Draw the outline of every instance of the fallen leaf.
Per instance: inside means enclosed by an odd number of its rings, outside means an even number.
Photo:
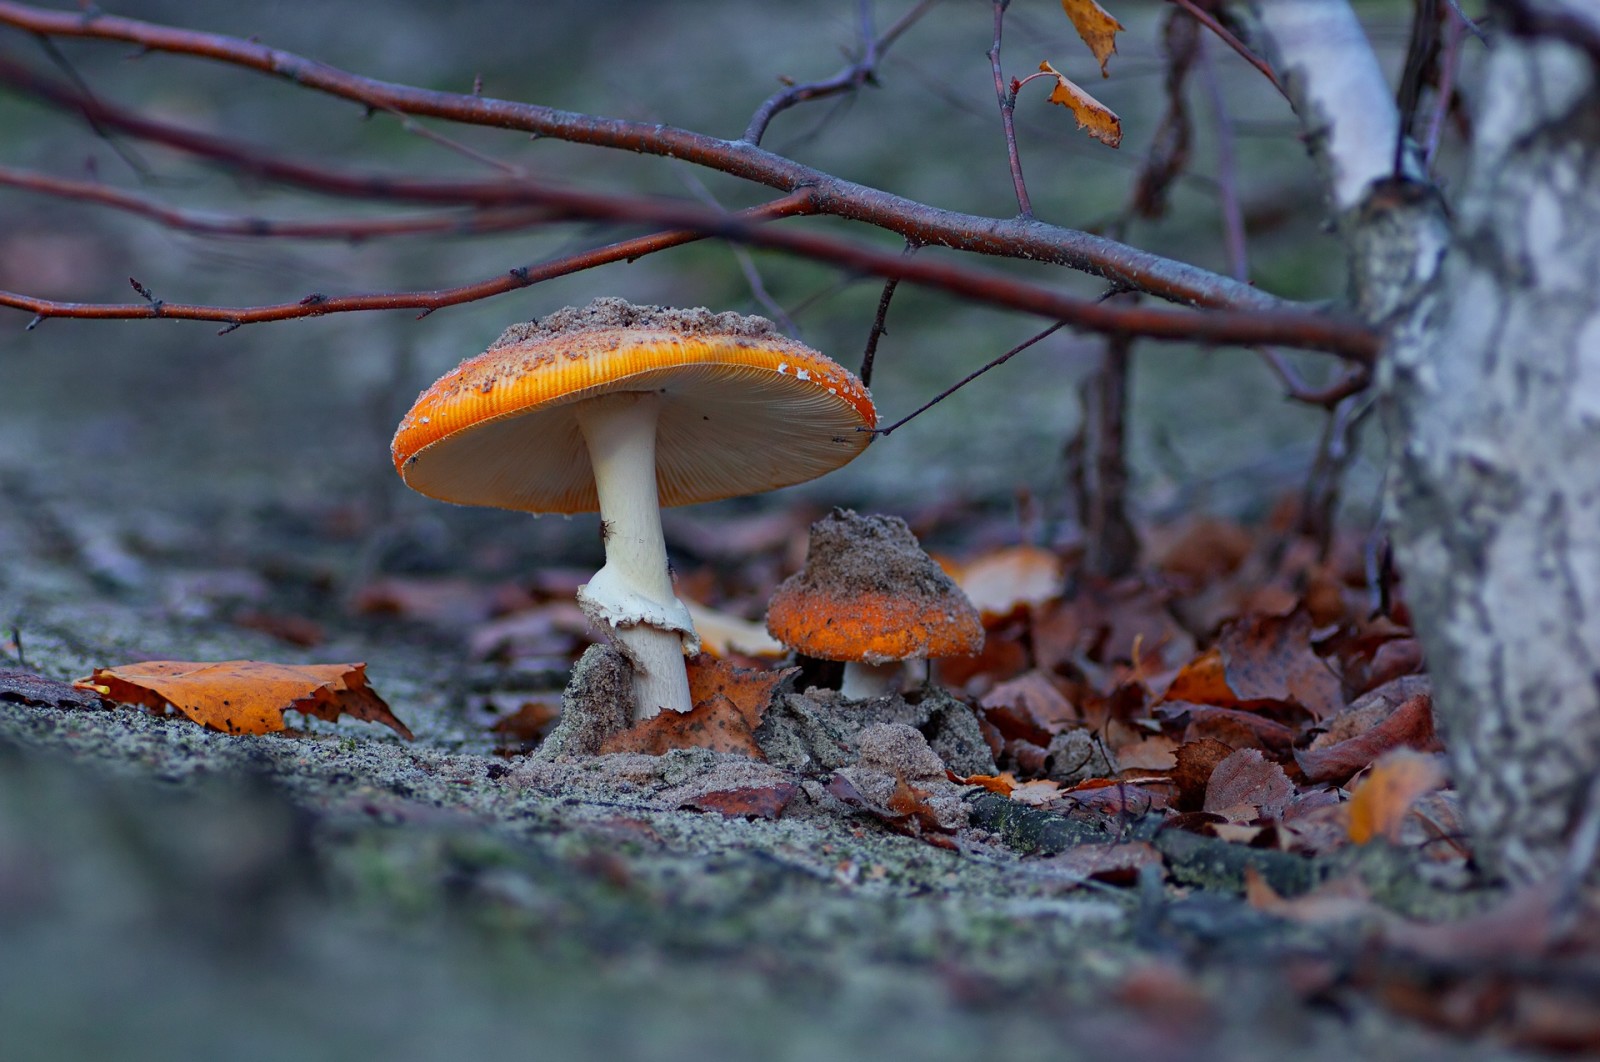
[[[1033,546],[1019,545],[996,550],[964,563],[947,565],[946,570],[987,622],[1007,616],[1020,606],[1048,601],[1060,593],[1063,580],[1062,559],[1054,552]]]
[[[1121,122],[1117,115],[1062,74],[1047,61],[1040,64],[1040,71],[1053,75],[1056,79],[1056,85],[1049,98],[1049,102],[1067,107],[1074,115],[1080,128],[1086,130],[1090,136],[1113,148],[1119,147],[1122,136]]]
[[[780,783],[770,786],[746,787],[702,793],[681,805],[695,810],[717,813],[730,818],[753,818],[776,819],[799,791],[798,785],[791,783]]]
[[[796,667],[773,670],[740,667],[702,652],[686,660],[691,702],[697,705],[719,695],[726,697],[741,711],[752,733],[760,724],[761,718],[777,692],[794,679],[800,669]]]
[[[98,669],[75,685],[123,703],[143,705],[158,714],[173,708],[197,723],[231,734],[260,734],[284,730],[283,712],[293,710],[332,722],[343,715],[388,726],[409,741],[414,736],[391,712],[385,702],[366,684],[365,663],[294,665],[240,660],[219,662],[154,661]]]
[[[717,694],[699,703],[690,712],[663,711],[625,730],[609,736],[602,742],[599,751],[601,755],[626,752],[660,756],[676,748],[701,747],[763,761],[767,758],[754,738],[754,731],[744,711],[727,696]]]
[[[984,715],[1009,737],[1023,737],[1037,744],[1048,744],[1050,736],[1082,721],[1082,716],[1046,674],[1036,669],[998,685],[982,697],[979,703]]]
[[[1301,709],[1318,720],[1331,716],[1346,704],[1339,678],[1311,645],[1312,623],[1303,610],[1287,615],[1249,615],[1226,625],[1212,648],[1185,667],[1167,688],[1166,699],[1250,709],[1286,706]]]
[[[522,700],[515,711],[497,720],[489,730],[504,740],[521,743],[530,743],[542,739],[560,715],[559,699],[528,698]]]
[[[1295,758],[1306,778],[1312,782],[1344,780],[1386,753],[1405,748],[1427,751],[1439,751],[1433,720],[1431,694],[1422,692],[1406,700],[1375,725],[1346,740],[1322,747],[1295,751]]]
[[[1349,839],[1357,844],[1366,844],[1378,836],[1397,843],[1401,825],[1413,804],[1421,795],[1442,785],[1445,779],[1444,772],[1435,757],[1406,749],[1398,749],[1388,753],[1376,762],[1365,779],[1355,790],[1349,803]]]
[[[1079,35],[1100,63],[1103,78],[1108,76],[1107,63],[1110,56],[1116,52],[1115,34],[1124,29],[1120,22],[1103,9],[1095,0],[1061,0],[1063,9],[1072,22]]]
[[[1182,811],[1200,810],[1204,805],[1207,786],[1217,765],[1234,753],[1234,748],[1222,742],[1207,737],[1179,745],[1175,753],[1175,766],[1169,776],[1176,790],[1172,804]]]
[[[959,784],[979,786],[991,792],[997,793],[1003,796],[1009,796],[1018,783],[1015,775],[1010,772],[1003,772],[997,775],[989,775],[979,774],[963,777],[957,776],[952,779]]]
[[[1236,822],[1280,816],[1295,793],[1294,787],[1279,764],[1266,761],[1258,749],[1238,749],[1215,766],[1208,781],[1203,810]]]

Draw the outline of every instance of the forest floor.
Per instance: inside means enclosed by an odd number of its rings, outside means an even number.
[[[18,625],[1,666],[64,680],[137,658],[366,661],[372,683],[417,736],[409,743],[374,723],[313,721],[281,734],[236,737],[128,707],[60,706],[61,690],[0,685],[0,1019],[10,1060],[74,1057],[420,1058],[537,1046],[554,1057],[931,1058],[1490,1058],[1514,1054],[1508,1040],[1557,1033],[1507,1016],[1505,997],[1527,986],[1471,972],[1481,958],[1456,943],[1407,951],[1391,924],[1456,916],[1500,902],[1464,875],[1430,875],[1421,849],[1372,844],[1305,857],[1164,829],[1150,816],[1061,814],[939,781],[966,806],[967,825],[918,837],[901,817],[829,798],[826,773],[788,771],[697,748],[542,765],[489,732],[483,690],[524,685],[519,697],[549,700],[565,676],[557,667],[489,680],[437,609],[416,606],[427,617],[374,614],[330,598],[326,566],[354,547],[339,512],[295,512],[262,499],[245,535],[195,509],[158,524],[112,481],[81,485],[10,471],[0,512],[0,589]],[[1245,899],[1247,864],[1288,895],[1335,878],[1367,884],[1357,917],[1311,913]],[[774,787],[777,774],[795,785],[780,815],[718,813],[701,796]],[[1158,852],[1106,869],[1073,862],[1073,842]],[[313,616],[321,627],[313,650],[286,644],[281,616]]]

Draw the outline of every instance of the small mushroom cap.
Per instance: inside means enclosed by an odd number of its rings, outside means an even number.
[[[588,398],[615,392],[656,392],[663,397],[657,431],[658,487],[662,506],[682,505],[770,490],[815,478],[850,461],[868,445],[877,418],[869,392],[851,372],[799,342],[785,338],[764,318],[628,304],[620,299],[603,299],[509,329],[486,352],[462,363],[421,394],[399,425],[391,450],[396,469],[410,488],[440,500],[534,512],[578,513],[599,509],[590,461],[573,407]]]
[[[971,655],[981,651],[985,636],[978,612],[953,582],[922,549],[902,519],[884,516],[861,516],[849,510],[838,509],[812,526],[805,568],[779,586],[770,603],[766,626],[775,638],[802,654],[823,659],[881,664],[913,658]]]

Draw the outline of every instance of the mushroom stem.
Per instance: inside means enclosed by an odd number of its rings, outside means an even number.
[[[874,664],[858,661],[850,661],[845,663],[840,689],[841,695],[849,699],[868,699],[886,695],[894,691],[895,681],[905,669],[902,661],[892,661],[881,664]]]
[[[578,592],[579,603],[591,620],[608,626],[633,667],[636,701],[634,720],[646,719],[663,710],[686,712],[692,708],[684,663],[685,643],[693,650],[698,644],[687,609],[674,595],[660,518],[655,449],[661,400],[656,392],[624,392],[590,398],[576,407],[575,414],[587,445],[598,495],[606,557],[605,565]]]

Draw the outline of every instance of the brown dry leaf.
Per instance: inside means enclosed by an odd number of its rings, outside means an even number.
[[[771,786],[737,788],[703,793],[685,802],[682,806],[696,810],[717,813],[729,818],[753,818],[776,819],[799,791],[798,785],[793,783],[779,783]]]
[[[1079,35],[1100,63],[1103,78],[1108,76],[1107,65],[1110,56],[1116,52],[1115,34],[1125,28],[1094,0],[1061,0],[1063,9],[1072,22]]]
[[[1049,102],[1065,106],[1074,114],[1079,128],[1084,129],[1094,138],[1112,148],[1119,147],[1122,136],[1121,122],[1117,115],[1045,61],[1040,64],[1040,71],[1053,75],[1056,79],[1056,85],[1049,98]]]
[[[984,713],[1002,732],[1012,737],[1025,737],[1039,744],[1048,744],[1050,736],[1082,721],[1082,716],[1046,673],[1036,669],[996,686],[981,698],[980,706]]]
[[[1167,689],[1166,698],[1236,708],[1297,707],[1319,720],[1336,713],[1345,703],[1340,680],[1311,646],[1312,621],[1302,610],[1289,615],[1248,615],[1224,627],[1215,646],[1186,666]]]
[[[1407,749],[1395,749],[1379,759],[1363,782],[1355,791],[1349,803],[1349,837],[1355,844],[1365,844],[1378,836],[1397,843],[1401,825],[1418,797],[1442,785],[1446,777],[1436,758]]]
[[[743,668],[702,653],[686,660],[691,699],[695,707],[688,713],[663,712],[604,740],[600,753],[629,752],[660,755],[674,748],[698,746],[764,761],[766,757],[753,736],[776,691],[793,678],[799,668],[770,671]]]
[[[625,752],[660,756],[673,749],[695,746],[764,761],[765,756],[756,741],[746,714],[733,700],[721,694],[700,702],[689,712],[664,711],[604,740],[599,751],[602,755]]]
[[[752,733],[759,725],[763,714],[777,692],[793,679],[800,669],[793,667],[773,671],[740,667],[702,653],[685,660],[692,704],[698,705],[718,695],[728,698],[743,714]]]
[[[1184,742],[1175,752],[1175,766],[1169,776],[1176,790],[1173,800],[1174,807],[1186,811],[1201,809],[1205,801],[1205,794],[1213,772],[1218,765],[1236,751],[1230,745],[1210,738]]]
[[[977,774],[964,777],[957,776],[954,780],[959,784],[979,786],[989,791],[1008,797],[1018,784],[1016,777],[1012,772],[1007,771],[996,775],[989,775]]]
[[[384,724],[411,741],[413,733],[391,713],[385,702],[366,684],[365,663],[296,665],[237,660],[220,662],[153,661],[100,669],[75,684],[123,703],[139,704],[159,713],[173,708],[197,723],[233,734],[262,734],[284,730],[283,713],[290,709],[335,722],[341,715]]]
[[[1343,781],[1385,753],[1402,748],[1409,748],[1428,752],[1440,750],[1433,721],[1431,695],[1425,690],[1405,700],[1375,724],[1345,740],[1296,752],[1294,757],[1309,781]],[[1399,681],[1420,677],[1408,676]]]
[[[1239,749],[1218,763],[1212,771],[1207,786],[1203,810],[1235,822],[1280,817],[1295,793],[1294,787],[1279,764],[1266,761],[1258,749]]]

